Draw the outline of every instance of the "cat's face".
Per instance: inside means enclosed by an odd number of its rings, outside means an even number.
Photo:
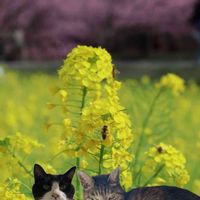
[[[124,191],[120,185],[119,180],[119,168],[117,168],[110,174],[106,175],[102,175],[91,177],[86,174],[87,173],[82,172],[78,172],[78,176],[82,186],[83,186],[83,193],[84,197],[83,200],[124,200]]]
[[[32,192],[35,200],[72,200],[75,192],[75,190],[71,182],[75,172],[76,167],[73,167],[64,174],[60,175],[55,175],[47,174],[41,166],[37,164],[35,164],[34,169],[34,174],[35,182],[32,188]]]

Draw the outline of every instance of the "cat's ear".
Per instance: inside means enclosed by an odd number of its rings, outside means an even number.
[[[42,167],[38,164],[35,164],[34,167],[34,178],[37,179],[38,177],[42,177],[46,175],[46,173]]]
[[[70,168],[64,175],[67,179],[69,183],[70,181],[70,184],[72,180],[76,169],[75,165],[74,167]]]
[[[92,177],[88,176],[86,173],[79,171],[77,174],[81,184],[83,186],[84,190],[86,190],[90,189],[94,187],[94,179],[93,181]]]
[[[118,184],[119,182],[120,168],[119,166],[111,172],[108,178],[109,183],[114,184]]]

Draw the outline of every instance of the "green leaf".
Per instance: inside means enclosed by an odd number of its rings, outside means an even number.
[[[6,137],[2,140],[0,140],[0,146],[2,147],[6,147],[6,149],[9,145],[10,147],[10,138]]]
[[[94,64],[96,63],[99,58],[97,55],[92,56],[94,57],[89,57],[88,60],[89,63]]]
[[[103,121],[110,119],[112,117],[110,113],[106,113],[108,114],[101,115],[102,120],[105,120]]]

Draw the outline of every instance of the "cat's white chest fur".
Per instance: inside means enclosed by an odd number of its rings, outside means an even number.
[[[53,182],[52,186],[50,191],[45,194],[41,200],[68,200],[65,194],[65,193],[60,190],[58,182]]]

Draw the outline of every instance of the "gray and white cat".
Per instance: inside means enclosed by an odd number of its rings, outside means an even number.
[[[82,186],[83,186],[83,200],[200,200],[200,197],[191,192],[187,190],[175,187],[167,186],[142,187],[140,188],[133,189],[128,192],[125,192],[122,188],[119,181],[120,170],[118,168],[114,170],[109,174],[90,177],[86,173],[82,172],[78,172],[78,176]]]
[[[35,163],[34,168],[34,177],[35,181],[32,188],[32,192],[35,200],[72,200],[75,192],[74,186],[71,184],[76,168],[77,167],[73,167],[66,172],[67,173],[57,175],[47,174],[41,166]]]

